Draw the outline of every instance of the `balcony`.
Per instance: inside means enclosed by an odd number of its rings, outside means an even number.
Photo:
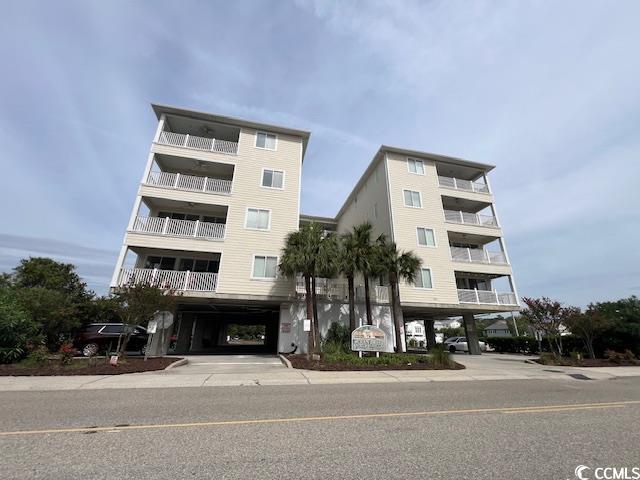
[[[236,155],[238,150],[238,142],[198,136],[187,134],[176,133],[167,131],[162,131],[158,139],[158,144],[168,145],[191,149],[232,155]]]
[[[454,189],[459,190],[486,194],[490,194],[490,190],[486,184],[475,181],[459,179],[454,177],[440,176],[439,174],[438,178],[439,186],[441,187]]]
[[[460,303],[473,304],[507,305],[518,306],[518,303],[515,293],[509,292],[498,292],[494,290],[462,289],[458,289],[458,297]]]
[[[122,287],[143,284],[154,286],[166,289],[171,289],[181,291],[215,292],[217,284],[218,273],[152,269],[140,268],[122,268],[118,277],[117,286]]]
[[[446,222],[453,223],[478,226],[492,228],[499,228],[497,220],[495,216],[454,210],[445,209],[444,212]]]
[[[189,175],[178,173],[150,171],[145,183],[147,185],[180,190],[227,195],[231,194],[232,184],[231,180]]]
[[[334,300],[348,302],[348,285],[345,281],[318,278],[316,281],[316,295],[328,298]],[[388,286],[371,286],[370,291],[371,301],[375,303],[389,303],[390,294]],[[357,285],[355,288],[355,300],[361,302],[365,300],[364,285]],[[296,292],[298,295],[305,296],[306,292],[304,280],[299,278],[296,283]]]
[[[505,254],[502,252],[491,252],[478,248],[471,248],[455,247],[450,247],[452,261],[460,262],[504,265],[508,264]]]
[[[187,238],[195,238],[211,240],[220,240],[224,238],[226,224],[222,223],[213,223],[196,220],[180,220],[167,217],[151,217],[137,216],[134,222],[133,227],[130,231],[138,233]]]

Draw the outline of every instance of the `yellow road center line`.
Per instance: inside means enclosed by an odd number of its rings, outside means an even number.
[[[519,407],[504,407],[446,410],[414,412],[398,412],[325,416],[295,417],[266,419],[217,421],[188,423],[132,425],[117,427],[112,426],[90,428],[92,427],[12,431],[0,432],[0,437],[7,436],[13,436],[60,433],[108,432],[134,430],[183,428],[267,424],[321,421],[350,420],[380,418],[434,416],[460,414],[489,413],[538,413],[609,408],[619,408],[630,405],[640,405],[640,400],[636,401],[628,401],[582,404],[550,405],[539,405]]]

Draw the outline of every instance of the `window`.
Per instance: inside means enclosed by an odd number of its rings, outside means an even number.
[[[268,230],[270,227],[270,210],[251,208],[247,208],[246,224],[246,228],[253,229]]]
[[[424,332],[422,332],[422,327],[418,325],[417,324],[414,328],[414,331],[416,335],[420,335]]]
[[[405,206],[416,208],[421,208],[421,199],[420,192],[408,190],[404,190],[404,202]]]
[[[167,270],[173,270],[174,268],[176,259],[173,257],[149,256],[146,259],[144,268]]]
[[[283,189],[284,181],[284,172],[282,171],[266,169],[263,169],[262,176],[262,181],[261,185],[264,187],[280,189]]]
[[[253,266],[252,278],[259,279],[275,279],[277,270],[277,256],[254,255]]]
[[[415,282],[416,287],[421,288],[429,289],[433,288],[431,272],[430,268],[422,268],[418,270],[416,277]]]
[[[100,333],[107,334],[119,334],[123,332],[123,325],[117,325],[113,324],[115,325],[107,325],[102,329]]]
[[[277,135],[263,132],[257,132],[256,137],[256,147],[266,149],[272,150],[276,150],[276,136]]]
[[[409,158],[407,160],[408,168],[409,172],[415,174],[424,175],[424,165],[422,160],[421,160]]]
[[[178,270],[185,271],[202,272],[217,273],[219,268],[219,260],[192,259],[186,258],[180,259]]]
[[[418,245],[425,246],[436,247],[435,236],[433,229],[421,227],[417,227],[417,233]]]

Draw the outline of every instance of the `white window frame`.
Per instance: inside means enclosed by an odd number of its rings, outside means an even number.
[[[431,267],[420,267],[419,270],[421,276],[422,274],[422,270],[429,270],[431,282],[431,287],[429,287],[419,286],[414,283],[414,288],[421,290],[432,290],[435,288],[435,284],[434,280],[433,271]],[[421,281],[422,283],[422,279],[421,277]]]
[[[410,208],[421,209],[423,204],[421,193],[422,192],[414,190],[408,189],[403,189],[402,191],[403,203],[405,207]],[[412,192],[418,193],[420,204],[420,206],[408,205],[406,203],[405,192]]]
[[[410,174],[418,175],[423,176],[425,175],[425,168],[424,161],[420,159],[412,158],[414,157],[407,157],[407,169]],[[422,166],[422,173],[417,172],[412,172],[410,169],[410,162],[412,161],[418,163],[419,161]]]
[[[278,135],[274,133],[263,131],[257,131],[255,137],[255,142],[254,144],[255,148],[263,149],[272,151],[276,151],[277,150],[278,142]],[[258,146],[257,142],[259,134],[263,134],[267,136],[269,136],[270,135],[274,137],[274,148],[272,149],[265,146],[265,147]]]
[[[274,254],[260,253],[256,253],[252,255],[252,261],[250,275],[251,280],[263,281],[267,281],[272,282],[278,279],[278,274],[279,256]],[[255,277],[254,275],[255,265],[255,261],[256,257],[264,257],[266,263],[266,258],[276,258],[276,272],[275,277]]]
[[[263,167],[262,170],[260,178],[260,187],[275,190],[284,190],[285,186],[285,171],[283,170],[279,170],[272,168]],[[266,170],[273,172],[277,172],[282,173],[282,187],[267,186],[263,185],[264,174]]]
[[[435,231],[433,228],[424,226],[417,226],[416,229],[416,234],[417,244],[419,247],[436,248],[437,246],[437,239]],[[420,243],[419,230],[420,229],[431,230],[433,234],[434,244],[435,245],[425,245]]]
[[[245,217],[245,229],[249,230],[258,231],[270,231],[271,227],[272,212],[271,209],[256,207],[248,207],[246,208]],[[267,211],[269,214],[268,224],[267,228],[262,229],[264,228],[249,227],[248,224],[248,214],[249,210]]]

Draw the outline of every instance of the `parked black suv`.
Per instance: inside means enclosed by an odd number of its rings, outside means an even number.
[[[89,356],[106,351],[113,351],[117,346],[119,337],[123,332],[124,324],[120,323],[93,323],[83,327],[76,335],[74,339],[74,346],[80,350],[84,356]],[[129,340],[127,347],[127,351],[135,351],[144,354],[146,348],[148,336],[146,329],[140,326],[135,326]]]

